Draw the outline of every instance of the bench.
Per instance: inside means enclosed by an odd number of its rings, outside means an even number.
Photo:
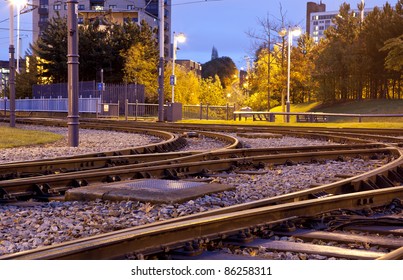
[[[296,117],[297,117],[296,120],[298,122],[304,122],[319,123],[327,122],[328,120],[327,116],[321,115],[312,114],[308,114],[300,115],[302,114],[297,114]]]
[[[274,122],[275,120],[275,115],[271,113],[257,113],[253,114],[253,121],[259,120],[261,121],[265,121]]]
[[[246,121],[248,117],[252,117],[253,121],[266,121],[273,122],[275,121],[275,117],[274,113],[258,111],[236,111],[232,114],[234,114],[234,120],[238,119],[241,120],[243,116],[244,117]]]

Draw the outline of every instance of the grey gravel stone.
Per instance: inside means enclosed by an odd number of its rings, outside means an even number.
[[[332,181],[337,174],[359,174],[379,167],[384,162],[356,159],[346,162],[329,161],[324,164],[300,164],[292,166],[267,166],[264,174],[255,175],[237,174],[226,178],[220,177],[214,178],[214,182],[233,185],[236,190],[206,195],[180,204],[166,204],[154,205],[137,201],[130,201],[114,202],[97,200],[86,202],[77,201],[71,202],[55,201],[27,206],[0,205],[0,255],[8,254],[75,239],[154,222],[211,210],[292,192],[307,188],[314,184],[324,184]],[[143,145],[156,141],[148,136],[107,131],[80,130],[80,148],[72,148],[66,147],[66,138],[60,142],[38,147],[6,149],[1,150],[1,162],[30,160],[104,151]],[[288,137],[268,139],[264,138],[258,139],[244,138],[240,139],[244,144],[252,148],[291,146],[328,145],[328,142]],[[222,147],[223,142],[193,138],[186,149],[193,150],[208,150]],[[304,255],[269,252],[260,252],[262,256],[271,259],[305,259],[309,258],[322,259],[322,256],[309,257]],[[57,127],[37,127],[41,129],[66,135],[67,129]]]

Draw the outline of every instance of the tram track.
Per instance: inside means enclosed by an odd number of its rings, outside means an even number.
[[[59,244],[3,256],[0,259],[88,259],[111,259],[131,257],[142,258],[146,255],[150,255],[182,249],[188,244],[197,244],[204,243],[214,240],[221,240],[247,230],[252,232],[257,231],[271,230],[274,225],[300,217],[313,216],[325,212],[341,209],[349,209],[360,210],[370,207],[380,207],[388,204],[395,199],[403,200],[403,186],[398,187],[376,190],[306,201],[301,201],[271,206],[260,207],[239,211],[234,211],[224,214],[217,210],[210,211],[206,214],[197,214],[190,217],[184,217],[123,230]],[[367,198],[364,204],[363,196]]]
[[[255,155],[259,150],[254,150],[255,154],[251,156],[244,153],[250,153],[246,150],[236,151],[232,151],[224,154],[232,156],[227,158],[214,157],[214,153],[190,156],[187,157],[194,160],[187,161],[175,160],[174,161],[166,160],[159,163],[153,162],[142,164],[138,164],[118,166],[102,169],[81,171],[7,180],[1,182],[0,187],[0,199],[4,201],[18,198],[35,196],[39,198],[51,198],[54,196],[63,194],[68,189],[97,184],[103,184],[128,180],[149,178],[170,179],[181,179],[196,176],[213,176],[214,173],[236,169],[241,170],[245,169],[250,170],[256,170],[262,168],[268,164],[295,164],[298,162],[306,162],[319,161],[327,159],[339,160],[343,157],[372,156],[388,155],[401,156],[398,151],[391,148],[376,148],[374,149],[356,149],[306,152],[288,153],[270,155]],[[390,171],[391,176],[399,176],[399,168],[398,171]],[[381,177],[385,184],[391,184],[389,179]],[[259,151],[264,153],[264,149]],[[204,160],[199,160],[204,157]]]
[[[400,147],[401,143],[399,134],[390,136],[365,139],[365,134],[352,133],[310,132],[292,131],[293,136],[332,140],[344,144],[315,147],[295,147],[256,149],[220,149],[216,151],[200,152],[169,152],[145,155],[134,154],[106,156],[96,166],[96,170],[84,170],[38,176],[0,181],[0,195],[5,200],[33,195],[49,199],[74,187],[103,184],[143,178],[182,179],[191,179],[195,177],[213,178],[227,172],[258,174],[264,167],[274,165],[290,165],[311,162],[322,162],[330,159],[342,161],[350,158],[381,159],[387,164],[376,169],[357,176],[347,176],[335,182],[296,192],[183,217],[92,237],[66,243],[3,256],[0,259],[109,259],[130,257],[139,258],[150,255],[162,254],[175,250],[183,251],[188,244],[204,243],[208,240],[220,240],[224,237],[236,235],[241,231],[257,231],[265,227],[271,228],[276,224],[294,219],[342,208],[360,210],[385,205],[396,199],[401,200],[403,191],[403,153]],[[402,258],[398,251],[380,255],[375,258]],[[213,224],[221,220],[224,224]],[[196,130],[183,129],[183,132]],[[258,211],[267,211],[264,215]],[[125,157],[132,158],[126,162]],[[198,234],[190,236],[193,231]],[[232,220],[235,216],[240,220]],[[85,157],[78,160],[86,161]],[[116,160],[115,164],[110,160]],[[123,163],[121,167],[119,161]]]

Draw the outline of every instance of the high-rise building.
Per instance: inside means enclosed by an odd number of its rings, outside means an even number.
[[[129,20],[138,23],[144,20],[153,28],[158,28],[159,22],[159,0],[78,0],[78,23],[81,24],[99,18],[103,24],[114,23],[122,24]],[[46,28],[49,20],[58,16],[63,17],[67,17],[67,0],[33,0],[33,4],[39,8],[33,11],[33,42],[38,39]],[[165,56],[170,56],[171,22],[171,0],[165,0],[165,12],[164,16],[165,24]]]
[[[335,26],[334,18],[339,15],[339,11],[326,11],[326,6],[321,0],[319,5],[313,2],[308,2],[307,5],[306,31],[313,39],[316,43],[325,36],[324,32],[331,26]],[[361,12],[357,9],[352,9],[351,11],[355,17],[361,17]],[[366,8],[363,12],[363,17],[367,16],[374,8]]]
[[[318,4],[314,2],[307,2],[306,23],[306,33],[307,31],[308,35],[311,35],[310,31],[311,27],[311,19],[310,21],[311,15],[312,13],[323,12],[327,11],[326,10],[326,5],[322,3],[322,1],[321,0],[319,4]]]

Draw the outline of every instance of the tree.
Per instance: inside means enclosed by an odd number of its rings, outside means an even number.
[[[185,68],[177,64],[175,70],[175,74],[177,82],[175,88],[174,92],[175,96],[175,102],[181,102],[179,103],[194,105],[199,104],[199,95],[200,93],[199,89],[201,81],[193,71],[189,71]],[[167,100],[170,100],[171,93],[172,87],[170,83],[170,75],[167,73],[171,73],[172,67],[172,62],[170,62],[166,65],[165,72],[165,80],[164,82],[165,96]]]
[[[158,56],[157,40],[154,33],[155,31],[143,20],[139,25],[132,22],[127,22],[122,25],[116,24],[103,25],[101,29],[99,20],[97,19],[89,23],[79,27],[79,63],[80,80],[96,80],[96,74],[100,69],[104,69],[104,81],[116,83],[122,82],[124,77],[125,59],[121,54],[127,53],[131,46],[139,43],[144,46],[144,50],[146,59],[151,57]],[[57,17],[50,20],[48,28],[44,32],[35,44],[31,46],[34,56],[40,58],[37,66],[42,69],[42,76],[46,78],[48,82],[56,82],[58,83],[67,81],[67,23],[66,18]]]
[[[156,56],[151,55],[147,51],[147,46],[139,42],[138,42],[126,51],[122,51],[121,55],[124,59],[125,63],[123,73],[124,71],[124,81],[127,83],[134,83],[141,84],[145,86],[146,97],[150,100],[154,101],[158,99],[156,94],[158,86],[157,83],[158,75],[157,71],[158,59]]]
[[[22,69],[21,69],[20,73],[16,73],[16,80],[15,84],[16,88],[16,98],[23,98],[27,97],[31,98],[32,96],[32,86],[38,83],[37,64],[37,59],[30,54],[28,52],[25,56],[26,67]]]
[[[95,20],[95,21],[87,25],[81,26],[79,30],[79,72],[80,80],[87,81],[96,80],[96,76],[98,72],[102,69],[107,67],[107,63],[111,60],[109,47],[107,43],[109,39],[109,32],[108,34],[109,27],[105,28],[101,28],[99,20]],[[106,76],[106,80],[108,80],[108,75],[104,75]]]
[[[403,70],[403,35],[401,35],[401,36],[387,40],[384,45],[380,50],[381,51],[386,51],[388,52],[385,60],[385,68],[389,70],[400,72]]]
[[[315,69],[315,63],[314,63],[317,58],[317,51],[318,46],[314,43],[313,39],[306,34],[303,34],[298,41],[298,47],[292,49],[292,64],[293,70],[290,78],[293,86],[292,90],[293,94],[293,102],[296,103],[310,102],[316,99],[316,91],[318,86],[313,77]]]
[[[285,14],[283,13],[281,3],[280,5],[280,19],[271,20],[269,13],[266,18],[258,18],[258,25],[260,29],[258,32],[249,30],[246,34],[254,40],[255,56],[255,65],[253,65],[259,69],[254,69],[257,78],[253,80],[257,82],[253,87],[252,94],[258,94],[265,95],[266,100],[262,97],[254,96],[254,100],[259,100],[259,107],[263,106],[260,104],[266,104],[266,110],[270,110],[273,106],[277,106],[280,96],[283,107],[283,111],[285,111],[285,84],[284,60],[285,36],[279,36],[285,25]],[[278,45],[281,41],[281,58],[278,54],[276,45]],[[276,66],[278,71],[278,65],[282,65],[280,71],[275,72],[274,69]],[[279,80],[283,82],[279,84]],[[278,85],[276,88],[274,84]]]
[[[36,42],[35,44],[31,46],[34,56],[41,58],[38,62],[38,67],[43,69],[41,74],[42,78],[46,79],[48,83],[52,82],[57,83],[67,82],[67,23],[66,19],[59,17],[55,17],[50,20],[46,29]]]
[[[226,99],[223,88],[221,84],[220,79],[218,76],[213,77],[215,78],[210,77],[201,80],[200,87],[199,102],[203,104],[225,105],[226,103]]]
[[[112,25],[109,31],[109,38],[107,45],[109,48],[110,60],[108,63],[109,67],[105,70],[111,82],[122,82],[124,75],[123,71],[125,62],[124,58],[121,54],[128,50],[133,45],[140,43],[146,47],[146,57],[158,57],[158,45],[157,38],[155,35],[156,30],[153,30],[143,19],[138,26],[138,24],[131,22],[127,22],[123,25],[117,25],[119,24]]]
[[[212,78],[214,81],[216,76],[218,76],[222,86],[224,89],[231,86],[233,82],[237,79],[238,75],[238,71],[236,66],[232,59],[228,57],[220,57],[206,63],[202,65],[202,78],[205,79]]]

